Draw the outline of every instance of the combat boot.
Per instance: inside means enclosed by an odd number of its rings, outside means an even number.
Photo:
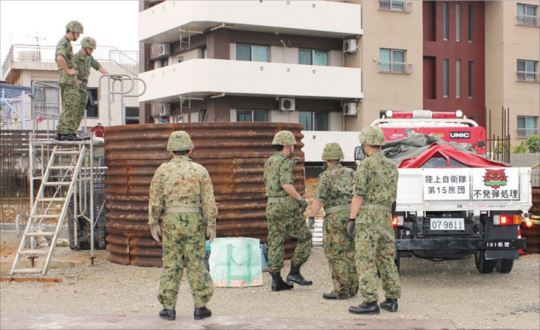
[[[273,291],[291,290],[294,286],[283,281],[283,280],[279,271],[277,272],[273,272],[271,273],[272,279],[271,290]]]
[[[167,320],[175,320],[176,314],[174,309],[167,309],[163,308],[159,313],[159,316],[164,319]]]
[[[205,307],[200,307],[202,308],[195,308],[194,311],[194,319],[196,320],[200,320],[211,316],[212,315],[211,310]]]
[[[377,301],[372,301],[374,302],[364,302],[362,303],[358,306],[350,306],[348,310],[349,310],[350,313],[359,314],[378,314],[380,313],[380,309],[378,303],[377,305]]]
[[[350,298],[352,296],[346,295],[338,294],[334,291],[332,291],[330,292],[321,294],[324,299],[331,300],[337,300],[335,299],[341,300]]]
[[[390,312],[397,312],[398,308],[398,303],[397,299],[387,298],[386,299],[384,302],[380,303],[380,308],[381,308]]]
[[[291,268],[289,273],[287,277],[287,284],[292,284],[293,282],[298,284],[301,285],[312,285],[312,281],[308,280],[305,279],[300,273],[300,266],[295,265],[291,264]]]

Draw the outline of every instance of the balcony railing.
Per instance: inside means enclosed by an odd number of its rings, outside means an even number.
[[[413,70],[413,65],[411,64],[399,62],[392,62],[380,61],[379,64],[379,72],[384,73],[392,73],[407,74],[411,74]]]
[[[519,81],[538,82],[539,80],[539,75],[537,72],[525,71],[517,71],[516,73],[518,82]]]
[[[532,135],[540,135],[540,129],[538,128],[517,128],[517,136],[520,137],[528,137]]]
[[[411,12],[412,8],[412,2],[408,1],[398,0],[379,0],[379,9],[387,11],[404,12],[408,13]]]
[[[520,26],[530,26],[535,27],[540,26],[539,19],[537,16],[521,15],[517,15],[516,18],[516,24]]]

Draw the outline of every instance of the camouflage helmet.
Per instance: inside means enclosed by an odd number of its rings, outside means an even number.
[[[364,128],[360,131],[359,138],[359,142],[362,144],[374,146],[382,146],[384,143],[384,135],[381,128],[377,126],[368,126]]]
[[[77,33],[84,33],[83,30],[83,26],[80,22],[76,20],[71,20],[73,21],[68,22],[66,26],[66,30]]]
[[[194,148],[194,146],[190,137],[188,133],[184,131],[175,131],[170,134],[167,145],[167,150],[170,151],[181,151],[190,150]]]
[[[344,155],[342,149],[338,143],[327,143],[324,147],[322,154],[322,159],[325,160],[340,160],[344,158]]]
[[[85,48],[89,48],[96,49],[96,42],[94,38],[90,37],[86,37],[81,40],[81,47]]]
[[[295,137],[291,131],[286,130],[282,130],[282,131],[277,132],[274,136],[272,143],[272,145],[276,145],[293,146],[295,145],[296,141]]]

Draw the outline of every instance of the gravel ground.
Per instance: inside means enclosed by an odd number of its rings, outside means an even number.
[[[509,274],[491,274],[483,275],[476,272],[473,259],[435,263],[430,261],[413,258],[401,258],[402,297],[398,313],[383,312],[377,317],[387,319],[450,319],[459,327],[470,328],[521,328],[540,329],[540,255],[526,255],[515,263],[513,271]],[[60,247],[55,254],[58,260],[64,261],[62,268],[52,268],[47,277],[62,277],[63,283],[0,283],[0,305],[2,314],[48,313],[115,315],[119,316],[140,315],[156,315],[161,307],[156,298],[160,269],[118,265],[107,262],[105,251],[98,251],[95,267],[88,266],[88,252],[75,252]],[[343,301],[324,301],[320,295],[331,288],[328,266],[321,248],[314,248],[311,258],[302,269],[302,273],[316,284],[310,287],[299,287],[287,292],[270,292],[270,276],[264,273],[264,286],[238,289],[217,289],[209,306],[215,315],[228,316],[320,318],[333,319],[357,319],[362,317],[348,313],[347,307],[362,302],[358,297]],[[192,302],[187,281],[184,275],[178,299],[177,314],[189,316],[192,312]],[[9,249],[3,248],[2,266],[4,273],[11,257]]]

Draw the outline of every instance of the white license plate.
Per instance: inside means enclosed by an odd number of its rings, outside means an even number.
[[[446,231],[450,230],[463,231],[464,229],[464,219],[462,218],[433,218],[431,219],[430,220],[430,229],[433,230],[441,230]]]

